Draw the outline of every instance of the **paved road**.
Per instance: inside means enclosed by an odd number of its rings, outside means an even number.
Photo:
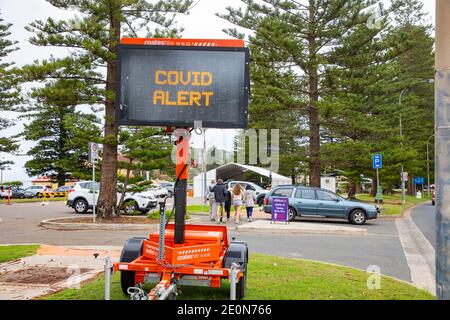
[[[424,204],[417,207],[412,210],[411,215],[414,221],[417,226],[427,239],[434,248],[436,248],[436,216],[435,209],[436,207],[431,205],[431,202]]]
[[[230,236],[247,241],[251,252],[263,253],[293,258],[311,259],[365,269],[372,265],[376,265],[380,267],[382,273],[405,280],[410,281],[409,269],[401,246],[393,220],[371,220],[365,227],[368,231],[368,236],[318,235],[295,235],[263,234],[244,232],[236,232],[230,222]],[[0,243],[41,243],[57,245],[114,245],[121,246],[125,240],[132,236],[145,236],[147,232],[133,231],[61,231],[45,229],[37,226],[42,219],[57,217],[76,216],[73,211],[60,202],[53,202],[44,207],[37,203],[6,205],[0,203]],[[337,224],[346,222],[338,221],[334,222],[319,220],[312,220],[316,223],[330,223]],[[303,220],[306,224],[310,220]]]

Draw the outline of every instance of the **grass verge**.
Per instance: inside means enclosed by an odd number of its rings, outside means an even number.
[[[434,296],[407,283],[383,276],[381,278],[380,289],[368,290],[367,285],[368,274],[361,270],[304,260],[283,258],[258,254],[251,254],[248,273],[246,299],[269,300],[404,300],[432,300]],[[69,289],[41,298],[48,300],[102,300],[104,292],[104,278],[102,276],[86,284],[79,289]],[[223,286],[219,289],[195,287],[183,287],[178,298],[179,300],[202,299],[229,299],[229,286],[227,281],[223,281]],[[120,287],[120,276],[118,272],[112,277],[111,300],[124,300],[128,298],[122,294]]]
[[[403,213],[403,209],[401,195],[400,193],[395,193],[392,195],[383,195],[383,202],[384,203],[380,204],[381,210],[382,215],[400,215]],[[432,199],[427,194],[423,194],[422,199],[418,199],[414,196],[406,195],[405,200],[406,204],[405,209],[409,208],[415,205],[423,203]],[[358,200],[370,203],[376,203],[374,197],[368,194],[356,194],[357,201]]]
[[[0,246],[0,263],[16,260],[27,256],[34,255],[40,246],[37,244],[35,245],[14,245]]]

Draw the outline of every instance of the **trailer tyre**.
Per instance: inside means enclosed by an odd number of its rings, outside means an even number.
[[[120,258],[120,262],[131,262],[137,258],[142,255],[143,240],[145,240],[145,237],[133,237],[126,241],[122,250]],[[131,271],[121,271],[120,281],[122,290],[124,294],[128,296],[128,288],[135,286],[135,272]]]

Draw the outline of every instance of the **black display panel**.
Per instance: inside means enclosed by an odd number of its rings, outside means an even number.
[[[116,119],[118,125],[136,125],[186,127],[194,127],[194,121],[201,121],[201,126],[207,128],[247,128],[248,115],[249,78],[248,67],[248,49],[219,47],[210,48],[200,47],[185,47],[134,45],[118,45],[118,82],[116,97]]]

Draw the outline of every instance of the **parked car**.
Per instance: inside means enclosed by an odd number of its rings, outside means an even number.
[[[265,196],[269,193],[269,190],[264,189],[255,183],[246,181],[234,181],[234,180],[228,182],[229,188],[232,189],[238,182],[241,186],[244,190],[245,190],[247,186],[250,186],[256,193],[256,202],[259,206],[263,206],[264,204],[264,200]]]
[[[59,187],[56,191],[57,192],[69,192],[70,188],[71,189],[73,188],[70,186],[63,186]]]
[[[80,181],[75,184],[71,190],[70,188],[68,198],[66,205],[74,209],[78,213],[87,213],[88,210],[93,208],[94,201],[93,200],[93,181]],[[154,196],[137,193],[126,193],[124,199],[123,210],[129,214],[138,211],[146,213],[157,206],[157,202]],[[95,204],[97,204],[99,194],[100,184],[96,182],[94,186],[95,192]],[[122,194],[118,193],[117,192],[117,203],[118,205]]]
[[[25,190],[31,192],[33,195],[33,197],[38,197],[42,196],[42,193],[45,192],[49,192],[53,191],[51,187],[49,186],[36,185],[32,185],[32,186],[25,188]]]
[[[358,201],[353,201],[347,200],[339,196],[334,193],[324,189],[301,186],[286,185],[274,187],[266,197],[265,200],[264,211],[271,214],[272,200],[275,197],[287,197],[289,200],[288,217],[290,221],[294,221],[295,217],[307,216],[345,219],[354,224],[359,225],[363,225],[368,219],[376,219],[380,211],[379,206],[373,205]]]
[[[155,187],[148,188],[145,190],[145,194],[150,194],[150,193],[154,195],[154,197],[159,198],[157,197],[163,198],[169,196],[169,193],[167,189],[163,187],[157,186],[153,186]]]
[[[29,198],[33,198],[34,194],[30,191],[28,191],[22,188],[15,187],[11,188],[11,198],[17,198],[22,199]]]
[[[174,183],[170,182],[163,182],[159,184],[159,186],[166,189],[168,193],[168,196],[171,197],[173,196],[174,192]]]
[[[9,197],[8,196],[8,192],[9,192],[8,190],[9,186],[0,186],[0,199],[5,198]]]

